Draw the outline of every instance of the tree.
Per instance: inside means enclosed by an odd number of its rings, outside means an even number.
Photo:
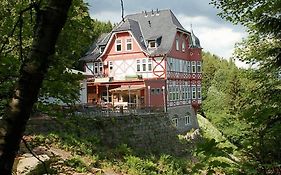
[[[49,97],[57,99],[57,102],[62,102],[65,104],[71,105],[79,99],[80,80],[83,76],[78,76],[65,71],[67,69],[78,69],[82,70],[82,66],[78,60],[80,58],[87,52],[93,41],[97,39],[101,33],[108,32],[113,28],[110,22],[105,23],[90,18],[87,4],[80,0],[73,0],[71,8],[65,25],[58,39],[55,52],[47,74],[45,77],[39,96],[40,100],[37,102],[35,110],[49,113],[55,111],[53,107],[57,105],[53,103],[49,104]],[[0,117],[3,116],[4,109],[8,101],[12,96],[15,83],[19,74],[19,68],[23,58],[27,57],[31,47],[33,32],[33,28],[36,22],[35,10],[32,8],[28,8],[30,5],[28,0],[22,0],[21,2],[4,0],[0,2],[0,17],[1,21],[0,28],[0,46],[1,50],[0,55]],[[19,25],[19,19],[20,17],[23,25]],[[23,9],[27,9],[24,13],[20,13]],[[22,48],[22,57],[20,51]],[[20,40],[22,41],[20,45]]]
[[[274,1],[268,0],[263,1],[259,0],[244,1],[236,0],[211,0],[214,5],[222,10],[220,14],[222,17],[236,24],[240,23],[248,28],[249,37],[241,43],[237,44],[235,53],[235,57],[248,63],[256,65],[256,68],[247,70],[247,77],[251,82],[245,85],[245,92],[242,100],[243,106],[240,106],[241,114],[238,118],[249,125],[248,130],[249,134],[241,141],[246,154],[252,161],[253,165],[260,167],[257,173],[264,174],[275,174],[280,173],[280,146],[281,116],[280,105],[281,83],[279,75],[281,71],[281,20],[280,16],[281,10],[281,0]]]
[[[42,82],[47,71],[53,54],[55,53],[55,45],[59,34],[66,20],[68,10],[71,4],[71,0],[64,0],[58,1],[54,0],[50,0],[48,4],[37,12],[37,25],[33,39],[32,47],[28,57],[24,60],[20,70],[20,76],[17,83],[12,100],[9,104],[3,118],[1,119],[0,132],[0,172],[3,174],[11,174],[11,171],[15,156],[19,148],[20,141],[25,129],[26,124],[28,120],[34,103],[36,102]]]

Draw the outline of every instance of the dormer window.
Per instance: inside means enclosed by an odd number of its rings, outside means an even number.
[[[185,52],[185,49],[186,45],[184,40],[183,39],[182,46],[182,52]]]
[[[122,49],[122,41],[120,39],[116,40],[116,44],[115,42],[116,46],[116,51],[121,51]]]
[[[126,50],[128,51],[132,50],[132,39],[130,38],[131,39],[126,39]]]
[[[176,50],[179,50],[179,41],[180,40],[176,39]]]
[[[99,52],[102,53],[103,53],[103,52],[105,48],[106,47],[102,46],[99,48]]]
[[[154,39],[153,41],[149,41],[149,48],[156,48],[156,41]]]

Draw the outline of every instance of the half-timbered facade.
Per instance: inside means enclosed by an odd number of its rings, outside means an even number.
[[[88,103],[105,103],[113,108],[117,107],[143,109],[156,109],[166,111],[180,131],[185,131],[189,129],[198,127],[196,116],[196,111],[201,103],[201,72],[202,68],[201,49],[199,40],[192,31],[185,30],[170,9],[157,11],[145,12],[129,15],[113,29],[110,33],[104,34],[94,43],[92,48],[88,52],[81,60],[85,62],[85,71],[93,74],[93,78],[87,80],[87,99]]]

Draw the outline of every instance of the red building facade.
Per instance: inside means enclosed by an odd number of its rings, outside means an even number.
[[[124,108],[129,107],[139,109],[145,108],[162,110],[168,114],[180,131],[185,131],[189,129],[198,127],[196,112],[201,103],[201,87],[202,69],[201,48],[199,40],[192,31],[190,32],[184,29],[175,16],[170,10],[146,12],[125,16],[127,17],[109,33],[103,35],[94,43],[92,49],[80,60],[85,62],[85,71],[93,74],[93,78],[87,80],[87,93],[88,103],[100,103],[105,102],[110,103],[113,108],[120,106]]]

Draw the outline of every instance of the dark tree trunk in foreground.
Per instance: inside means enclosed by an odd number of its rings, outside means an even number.
[[[54,54],[56,41],[61,30],[65,23],[67,17],[67,13],[71,4],[71,0],[49,0],[48,5],[37,13],[38,17],[37,26],[35,33],[31,51],[21,66],[20,72],[20,76],[11,101],[4,116],[0,121],[0,175],[10,175],[12,170],[14,159],[18,151],[20,142],[22,137],[34,103],[37,101],[37,97],[43,80],[48,68],[48,64],[50,63],[51,57]]]

